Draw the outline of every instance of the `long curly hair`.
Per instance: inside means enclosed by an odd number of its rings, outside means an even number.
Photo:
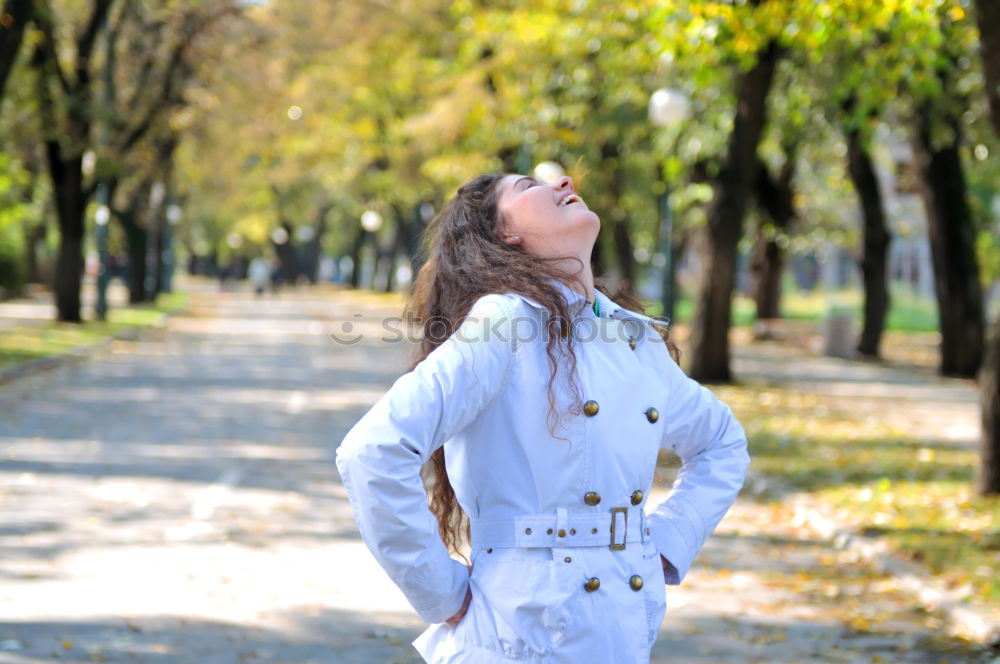
[[[578,277],[557,265],[564,258],[538,257],[502,241],[502,233],[506,225],[498,206],[503,172],[478,176],[460,187],[454,197],[430,223],[422,239],[422,250],[426,259],[415,280],[413,295],[406,306],[404,316],[422,327],[423,337],[410,371],[455,331],[479,297],[493,293],[516,293],[531,297],[549,310],[546,351],[550,367],[547,389],[549,409],[548,425],[550,433],[563,416],[580,412],[581,393],[576,374],[575,341],[568,324],[572,317],[568,302],[548,278],[557,279],[568,285],[579,282]],[[447,474],[444,447],[434,452],[424,468],[423,477],[428,491],[430,508],[438,521],[441,538],[449,549],[457,553],[462,542],[469,540],[469,522],[458,503]],[[566,414],[556,414],[554,385],[560,366],[560,357],[565,358],[574,404]],[[641,313],[645,307],[630,291],[627,281],[608,297],[627,308]],[[680,352],[670,339],[666,326],[656,325],[674,361],[679,361]],[[602,282],[595,278],[595,287],[608,294]]]

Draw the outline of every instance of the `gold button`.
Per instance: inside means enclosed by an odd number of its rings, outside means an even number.
[[[638,505],[642,502],[644,495],[642,491],[636,489],[631,495],[631,501],[632,505]]]
[[[658,412],[654,407],[649,407],[645,412],[647,419],[650,423],[654,423],[658,420],[659,416]]]
[[[599,410],[599,406],[597,402],[593,400],[589,400],[584,404],[583,411],[587,416],[593,416],[597,414]]]
[[[600,586],[600,581],[597,577],[592,577],[585,582],[584,587],[587,592],[593,592],[597,590]]]
[[[594,506],[601,502],[601,496],[596,492],[587,492],[584,497],[585,503],[589,505]]]
[[[630,349],[635,350],[637,343],[637,341],[635,337],[630,336],[628,344],[629,342]]]
[[[564,560],[566,563],[570,563],[572,562],[572,558],[568,556],[564,558]]]
[[[564,529],[560,529],[557,534],[559,538],[560,537],[564,537],[566,536],[566,532]]]
[[[637,591],[641,590],[643,586],[643,578],[637,575],[630,576],[629,584],[633,591]]]

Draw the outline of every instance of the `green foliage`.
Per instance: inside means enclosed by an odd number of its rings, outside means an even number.
[[[23,287],[25,279],[23,260],[23,236],[21,232],[21,222],[28,209],[20,195],[27,182],[27,176],[18,163],[8,155],[0,151],[0,293],[15,294]]]

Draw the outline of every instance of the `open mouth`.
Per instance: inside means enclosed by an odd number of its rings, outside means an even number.
[[[561,207],[569,205],[575,203],[583,203],[581,198],[575,194],[570,194],[561,201],[558,206]]]

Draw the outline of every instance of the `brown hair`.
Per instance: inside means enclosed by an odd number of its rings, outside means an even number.
[[[479,297],[493,293],[516,293],[531,297],[549,310],[546,350],[550,367],[548,386],[549,431],[560,417],[555,411],[554,383],[559,366],[558,356],[565,350],[575,407],[579,410],[580,390],[576,378],[576,360],[573,335],[569,334],[568,323],[572,318],[568,303],[548,277],[570,284],[578,280],[575,275],[556,266],[557,258],[537,257],[502,241],[500,234],[505,224],[498,208],[501,181],[505,173],[480,175],[460,187],[453,198],[428,226],[423,239],[423,250],[427,259],[415,279],[414,293],[405,310],[406,318],[422,326],[423,337],[411,370],[454,332]],[[459,505],[447,475],[443,446],[434,452],[424,469],[431,510],[438,520],[441,537],[447,547],[457,552],[462,538],[469,539],[468,522]],[[626,308],[642,313],[645,306],[629,292],[629,284],[624,283],[610,298]],[[679,351],[671,341],[666,325],[655,325],[675,361],[679,361]],[[601,281],[595,280],[595,287],[607,293]]]

